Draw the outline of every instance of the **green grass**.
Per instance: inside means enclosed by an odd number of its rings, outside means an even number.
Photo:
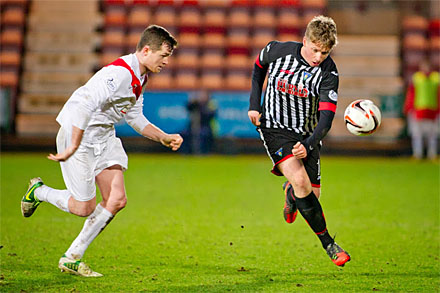
[[[330,233],[337,233],[337,242],[352,255],[352,261],[341,269],[332,263],[316,238],[301,216],[291,225],[285,223],[282,217],[283,197],[281,187],[283,179],[270,174],[271,162],[266,156],[188,157],[176,155],[129,155],[129,169],[125,174],[128,204],[86,251],[85,260],[95,270],[104,274],[104,278],[90,279],[59,273],[57,262],[81,229],[84,219],[63,212],[44,202],[31,218],[22,218],[20,211],[20,201],[30,177],[41,176],[47,185],[57,188],[65,188],[58,164],[45,159],[45,154],[25,154],[3,153],[1,157],[1,248],[0,292],[36,291],[53,292],[128,292],[145,291],[174,292],[218,291],[278,292],[293,291],[318,292],[352,292],[373,291],[396,292],[438,292],[440,288],[440,267],[439,164],[401,159],[323,157],[322,162],[322,202]]]

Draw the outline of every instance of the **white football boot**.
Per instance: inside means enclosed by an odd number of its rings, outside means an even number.
[[[67,257],[64,255],[60,258],[58,266],[61,270],[62,272],[66,272],[72,274],[79,275],[85,277],[102,277],[103,275],[97,272],[92,271],[90,267],[79,259],[78,260]]]

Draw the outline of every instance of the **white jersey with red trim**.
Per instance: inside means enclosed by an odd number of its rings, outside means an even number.
[[[135,54],[130,54],[120,57],[132,70],[140,84],[144,86],[138,99],[134,92],[132,81],[134,78],[130,70],[125,67],[111,64],[103,68],[93,75],[89,81],[83,86],[77,89],[68,100],[55,120],[70,133],[72,125],[84,130],[83,142],[105,142],[110,136],[115,135],[114,124],[125,118],[126,122],[135,130],[139,133],[150,123],[144,115],[142,111],[143,107],[143,92],[147,75],[140,76],[139,62]]]
[[[337,68],[331,57],[327,57],[319,66],[315,67],[310,66],[300,53],[303,43],[293,42],[284,42],[272,41],[263,49],[257,58],[254,68],[252,80],[252,87],[249,110],[255,110],[261,112],[261,127],[270,128],[279,128],[291,130],[302,134],[309,135],[314,131],[319,119],[319,110],[329,110],[335,112],[337,103],[339,78]],[[267,74],[267,88],[261,104],[262,87]]]

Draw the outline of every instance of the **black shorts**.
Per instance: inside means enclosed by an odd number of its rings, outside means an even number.
[[[291,157],[293,157],[292,151],[293,147],[298,141],[301,141],[307,137],[286,129],[266,128],[257,128],[258,131],[268,154],[273,162],[273,166],[272,173],[278,176],[283,176],[277,166],[278,164]],[[303,161],[305,168],[313,187],[320,187],[320,181],[321,177],[320,170],[320,146],[312,150]]]

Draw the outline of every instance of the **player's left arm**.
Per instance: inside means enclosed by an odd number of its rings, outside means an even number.
[[[143,136],[157,142],[159,142],[163,145],[175,151],[179,149],[183,141],[182,137],[178,134],[168,134],[166,133],[156,126],[148,121],[148,120],[144,115],[142,111],[143,107],[143,96],[141,95],[134,106],[128,112],[125,117],[127,123],[136,131]]]
[[[339,82],[338,73],[334,65],[333,68],[323,73],[323,78],[320,89],[319,100],[319,119],[317,125],[312,134],[312,135],[301,142],[306,149],[307,153],[316,148],[322,139],[326,136],[330,129],[335,115],[338,95],[337,93],[338,89]]]

